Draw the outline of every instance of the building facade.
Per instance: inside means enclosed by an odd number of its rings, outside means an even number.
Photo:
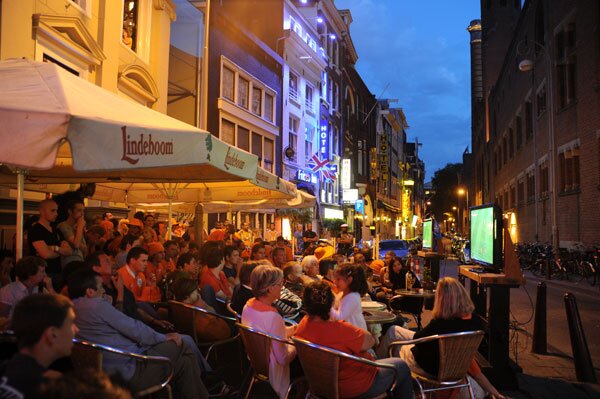
[[[597,1],[575,0],[568,1],[546,0],[527,0],[522,7],[520,2],[487,0],[481,2],[481,23],[473,22],[469,28],[471,36],[473,83],[473,181],[470,198],[476,204],[496,201],[503,209],[513,241],[525,242],[540,241],[568,247],[570,242],[582,242],[587,245],[597,244],[600,234],[600,215],[598,211],[600,182],[600,120],[597,112],[600,107],[599,83],[600,79],[600,37],[593,31],[599,24],[600,7]]]

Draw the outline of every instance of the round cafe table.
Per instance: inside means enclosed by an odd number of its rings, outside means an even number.
[[[374,310],[378,311],[387,309],[387,305],[385,303],[373,301],[361,301],[361,303],[363,311],[369,311]]]
[[[390,323],[396,321],[396,315],[393,313],[388,311],[374,310],[363,310],[363,315],[367,324],[367,325],[380,324]]]
[[[417,289],[408,290],[404,289],[400,289],[394,290],[394,295],[401,295],[411,297],[433,298],[435,295],[435,290],[430,291],[426,291],[421,288]]]

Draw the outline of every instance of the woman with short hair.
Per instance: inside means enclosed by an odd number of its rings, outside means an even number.
[[[280,298],[282,287],[284,283],[282,270],[270,265],[259,265],[252,272],[250,276],[250,284],[254,298],[249,299],[243,309],[242,316],[242,323],[256,330],[287,340],[295,331],[295,327],[286,327],[283,318],[272,304]],[[296,353],[294,347],[276,341],[272,341],[269,366],[269,382],[280,398],[284,398],[290,383],[289,363],[294,359]]]
[[[299,324],[295,335],[311,342],[370,360],[374,359],[366,352],[374,345],[375,340],[370,333],[343,320],[330,320],[330,309],[334,300],[334,296],[329,286],[323,282],[309,284],[305,289],[303,298],[304,308],[307,314]],[[355,397],[370,398],[383,394],[393,381],[394,372],[386,368],[379,368],[345,359],[340,359],[338,376],[339,394],[341,398]],[[396,382],[396,387],[392,394],[394,398],[410,399],[414,397],[410,372],[409,368],[403,360],[397,358],[379,359],[378,363],[392,365],[397,369]]]
[[[302,284],[305,286],[313,282],[320,282],[319,271],[319,261],[317,257],[313,255],[307,255],[302,259],[301,264],[302,269],[304,273],[302,277]]]
[[[411,340],[439,334],[446,334],[470,331],[484,330],[484,326],[480,319],[473,317],[474,305],[463,285],[454,278],[444,277],[439,280],[437,285],[431,322],[420,331],[415,332],[402,327],[396,326],[391,327],[382,339],[377,352],[378,356],[385,356],[391,343],[395,341]],[[405,360],[411,369],[437,376],[439,369],[439,346],[437,341],[413,345],[406,345],[402,346],[399,354],[401,359]],[[486,397],[486,392],[498,399],[504,398],[491,384],[483,374],[473,359],[468,375],[473,378],[477,384],[471,381],[476,399]]]

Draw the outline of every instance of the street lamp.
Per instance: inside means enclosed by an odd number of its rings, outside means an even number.
[[[457,190],[457,195],[460,197],[465,196],[466,200],[466,204],[467,222],[468,220],[469,214],[468,216],[469,208],[469,194],[468,189],[463,187],[459,187]],[[465,221],[464,212],[462,212],[462,201],[459,201],[459,205],[460,209],[459,208],[460,220],[460,228],[463,235],[465,235],[465,228],[464,224]]]

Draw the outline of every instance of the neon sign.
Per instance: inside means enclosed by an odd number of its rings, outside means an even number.
[[[322,159],[329,160],[330,156],[329,142],[328,131],[328,125],[327,120],[322,119],[320,124],[319,135],[319,153]]]

